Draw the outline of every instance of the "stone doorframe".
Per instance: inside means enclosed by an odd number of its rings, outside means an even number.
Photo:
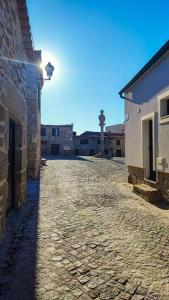
[[[153,170],[156,171],[156,152],[155,141],[156,143],[155,136],[155,112],[152,112],[141,117],[141,144],[142,152],[141,150],[142,156],[141,160],[142,164],[142,168],[145,170],[144,175],[145,178],[149,178],[150,173],[149,160],[149,151],[148,147],[149,131],[149,126],[148,128],[149,122],[147,121],[152,120],[153,139]]]
[[[27,156],[25,146],[25,141],[27,137],[24,137],[24,128],[23,130],[24,125],[21,121],[9,114],[9,119],[13,120],[15,123],[15,164],[14,175],[15,173],[14,180],[14,187],[15,185],[14,194],[14,208],[17,209],[21,204],[25,198],[26,186],[26,174],[27,160]]]

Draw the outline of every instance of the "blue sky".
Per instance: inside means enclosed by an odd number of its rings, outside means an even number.
[[[74,124],[74,129],[79,133],[85,130],[99,130],[98,121],[98,116],[100,109],[104,109],[106,117],[106,125],[123,122],[124,118],[124,102],[118,97],[118,92],[160,47],[168,40],[169,22],[168,14],[169,10],[169,4],[168,0],[127,0],[35,0],[27,0],[29,11],[31,26],[35,48],[44,50],[44,60],[48,58],[53,58],[53,62],[55,66],[55,75],[51,82],[46,82],[43,88],[42,95],[42,123],[47,124]]]

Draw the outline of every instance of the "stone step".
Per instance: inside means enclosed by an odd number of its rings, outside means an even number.
[[[159,190],[155,188],[149,186],[145,184],[141,184],[137,185],[134,185],[133,188],[133,192],[138,195],[145,199],[147,201],[151,203],[156,203],[160,201],[161,199],[161,194]]]
[[[144,183],[149,186],[156,189],[157,187],[157,182],[155,181],[150,180],[146,178],[144,178]]]

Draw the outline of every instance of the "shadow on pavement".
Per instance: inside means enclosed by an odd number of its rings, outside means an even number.
[[[44,156],[42,157],[48,160],[74,160],[83,161],[87,161],[92,163],[93,162],[89,159],[86,158],[88,157],[80,156]]]
[[[169,203],[165,202],[167,201],[162,200],[157,203],[154,203],[155,206],[162,210],[169,210]]]
[[[125,160],[120,160],[112,158],[111,157],[111,161],[117,162],[118,163],[126,165],[125,164]]]
[[[36,275],[37,253],[37,248],[38,236],[37,232],[38,222],[39,208],[40,186],[40,180],[30,180],[28,183],[28,187],[27,200],[17,211],[13,211],[9,216],[7,221],[7,225],[6,232],[4,236],[0,242],[0,299],[5,300],[32,300],[36,299]]]

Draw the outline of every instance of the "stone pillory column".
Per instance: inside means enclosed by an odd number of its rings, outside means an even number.
[[[99,125],[101,128],[101,138],[100,151],[101,155],[104,155],[104,133],[105,119],[104,111],[102,110],[100,111],[99,120],[100,121]]]

